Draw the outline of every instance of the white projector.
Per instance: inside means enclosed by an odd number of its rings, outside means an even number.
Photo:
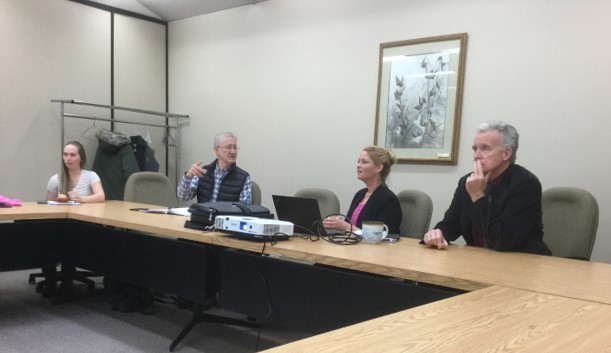
[[[293,236],[293,223],[284,221],[252,217],[240,216],[228,216],[220,215],[215,218],[215,226],[216,230],[222,231],[242,233],[258,235],[273,236],[279,234]]]

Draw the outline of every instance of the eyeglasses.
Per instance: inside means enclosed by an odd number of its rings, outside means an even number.
[[[216,146],[219,148],[226,150],[233,150],[238,151],[239,149],[240,148],[236,145],[229,145],[227,146]]]

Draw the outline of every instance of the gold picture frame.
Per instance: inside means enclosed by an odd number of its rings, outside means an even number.
[[[380,43],[379,72],[374,144],[394,151],[400,163],[443,164],[456,164],[458,147],[467,40],[467,33],[456,34],[385,43]]]

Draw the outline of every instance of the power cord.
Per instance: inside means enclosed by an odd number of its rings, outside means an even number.
[[[274,233],[276,234],[264,238],[267,239],[263,241],[263,245],[261,251],[261,255],[266,256],[265,252],[266,244],[270,242],[270,246],[274,246],[277,242],[280,236],[284,239],[290,236],[284,233]]]
[[[346,231],[335,229],[325,229],[321,220],[315,222],[308,228],[297,225],[294,225],[294,232],[293,237],[297,237],[315,242],[321,239],[327,242],[339,245],[353,245],[358,243],[361,241],[362,237],[354,232],[352,224],[348,221],[347,222],[351,225],[350,231]],[[345,220],[347,218],[342,214],[332,214],[323,218],[334,216],[340,217]]]
[[[300,230],[300,233],[294,232],[292,236],[302,238],[313,242],[321,239],[327,242],[338,245],[354,245],[359,243],[362,239],[361,235],[355,233],[352,225],[345,215],[341,214],[332,214],[325,217],[340,217],[350,224],[350,231],[345,231],[337,229],[330,229],[324,228],[322,220],[314,222],[309,229],[298,225],[294,225],[294,230]],[[280,238],[292,237],[285,233],[277,233],[268,237],[263,241],[263,245],[261,251],[261,255],[265,255],[265,249],[268,242],[272,246],[274,246]],[[210,225],[205,228],[205,231],[214,231],[216,226]],[[313,228],[316,232],[312,231]]]
[[[346,216],[342,214],[332,214],[325,217],[340,217],[346,221],[350,226],[350,231],[346,231],[334,229],[329,230],[323,226],[322,221],[317,221],[315,225],[318,235],[318,237],[322,239],[327,242],[339,245],[353,245],[357,244],[361,241],[362,237],[354,232],[353,226]]]

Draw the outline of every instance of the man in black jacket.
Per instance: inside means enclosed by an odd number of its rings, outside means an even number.
[[[514,251],[545,255],[552,253],[542,240],[543,234],[541,199],[542,192],[540,183],[535,175],[515,163],[519,140],[519,136],[514,126],[498,121],[491,121],[480,126],[474,139],[473,148],[474,154],[473,171],[460,179],[451,203],[442,220],[431,230],[425,234],[423,240],[425,244],[440,249],[446,248],[449,241],[454,241],[462,235],[468,245],[490,248],[499,251]]]

